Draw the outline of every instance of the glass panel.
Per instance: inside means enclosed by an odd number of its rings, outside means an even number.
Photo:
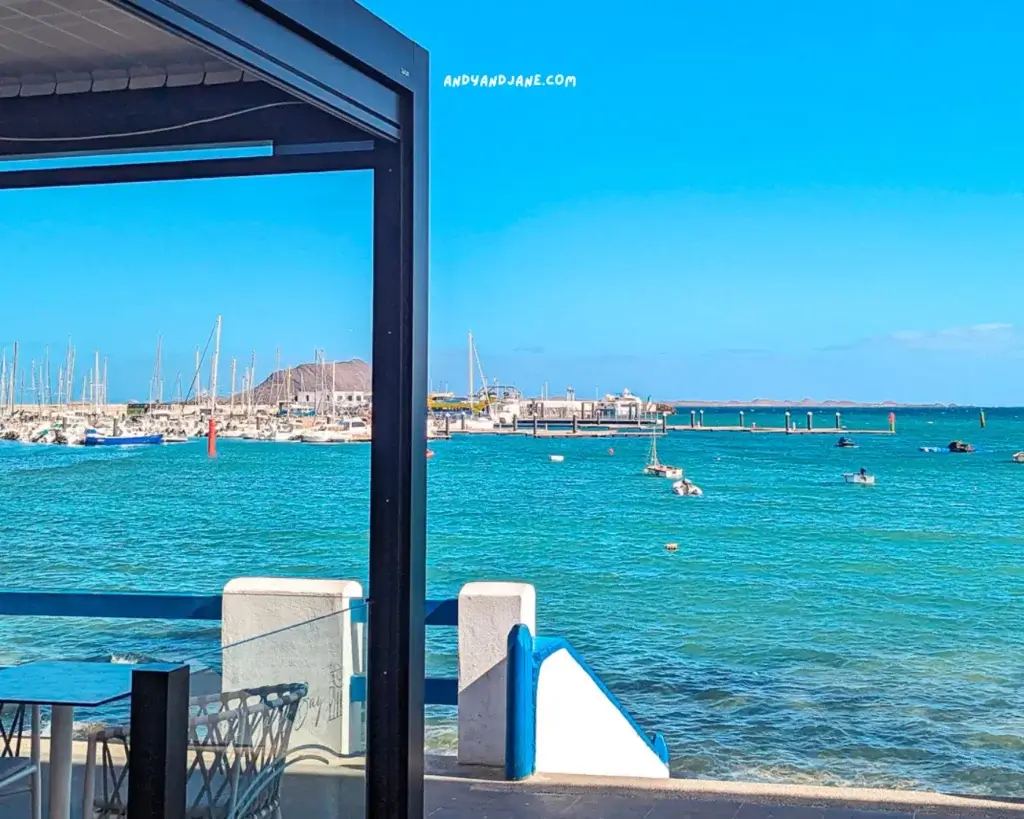
[[[271,816],[279,807],[283,815],[327,819],[363,816],[365,724],[365,605],[359,601],[343,609],[238,640],[193,666],[190,680],[188,799],[189,815],[215,815],[233,805],[239,817]],[[126,763],[132,728],[123,720],[92,731],[94,769],[86,795],[99,815],[117,815],[127,798]]]
[[[284,756],[287,766],[281,793],[282,815],[330,819],[362,816],[364,803],[366,666],[366,605],[360,600],[342,610],[233,642],[223,647],[219,668],[220,693],[206,691],[211,677],[193,674],[194,709],[217,709],[224,698],[233,702],[232,692],[287,688],[301,695],[289,730]]]

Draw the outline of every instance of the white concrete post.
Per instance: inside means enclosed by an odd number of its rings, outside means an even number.
[[[363,703],[352,703],[352,676],[365,676],[363,617],[353,617],[353,606],[362,611],[363,588],[358,581],[269,578],[236,578],[224,586],[222,615],[223,691],[286,683],[306,683],[309,692],[300,706],[291,736],[290,749],[310,745],[323,746],[342,756],[363,751]]]
[[[458,737],[458,760],[460,764],[502,767],[505,762],[506,675],[507,641],[512,628],[519,624],[526,624],[532,633],[536,634],[536,595],[533,585],[518,583],[492,582],[474,582],[463,586],[458,599],[459,624],[458,629],[459,678]]]

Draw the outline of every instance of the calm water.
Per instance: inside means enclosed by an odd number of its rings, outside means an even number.
[[[429,595],[451,596],[469,579],[515,579],[537,585],[540,633],[567,635],[644,725],[666,733],[676,775],[904,787],[1024,795],[1024,613],[1024,466],[1010,463],[1010,453],[1024,447],[1024,411],[990,411],[988,430],[979,430],[976,411],[903,412],[897,438],[861,436],[859,450],[837,450],[832,437],[681,433],[660,441],[662,460],[679,465],[707,492],[703,499],[676,498],[665,481],[640,476],[648,442],[622,439],[561,441],[475,437],[431,444],[437,455],[429,464]],[[296,446],[221,441],[219,459],[208,461],[202,444],[115,452],[0,446],[0,542],[7,587],[217,591],[233,575],[366,576],[369,448]],[[177,624],[5,620],[0,627],[0,662],[30,657],[144,655],[203,660],[215,656],[219,629]],[[432,674],[454,671],[454,635],[431,629],[429,662]],[[919,445],[943,446],[955,437],[971,441],[981,450],[970,456],[918,453]],[[454,736],[446,712],[431,713],[434,745],[450,748]],[[879,476],[877,487],[846,486],[840,474],[864,466]],[[885,427],[887,413],[845,412],[848,426]],[[780,411],[757,410],[746,421],[780,426]],[[707,413],[705,423],[735,423],[735,413]]]

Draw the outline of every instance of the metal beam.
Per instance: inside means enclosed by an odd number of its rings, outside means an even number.
[[[424,95],[403,96],[401,125],[402,139],[398,145],[380,145],[374,174],[373,353],[374,434],[371,449],[369,604],[366,801],[368,819],[406,819],[423,816],[425,603],[427,275],[427,99]]]
[[[0,172],[0,190],[93,185],[187,180],[355,170],[369,170],[373,165],[373,151],[363,150],[334,153],[294,154],[262,157],[143,163]]]
[[[323,49],[337,54],[343,59],[372,76],[376,76],[395,87],[413,91],[419,87],[418,78],[414,76],[418,63],[419,46],[354,0],[333,0],[329,4],[319,0],[244,0],[251,6],[267,13],[275,14],[290,21],[289,27],[314,39]]]
[[[222,595],[202,595],[151,593],[60,592],[0,591],[0,616],[32,616],[183,620],[221,620]]]
[[[399,99],[396,93],[349,63],[329,53],[241,0],[108,0],[124,9],[182,37],[230,61],[364,129],[367,134],[394,139],[398,137]],[[324,3],[343,28],[355,17],[349,2]]]
[[[0,157],[90,154],[141,150],[178,149],[199,146],[367,140],[366,135],[359,129],[261,82],[204,87],[200,86],[0,100]]]

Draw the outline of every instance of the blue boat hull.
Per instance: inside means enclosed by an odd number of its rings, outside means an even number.
[[[127,437],[85,436],[84,446],[122,446],[145,445],[158,445],[163,443],[163,435],[158,435]]]

